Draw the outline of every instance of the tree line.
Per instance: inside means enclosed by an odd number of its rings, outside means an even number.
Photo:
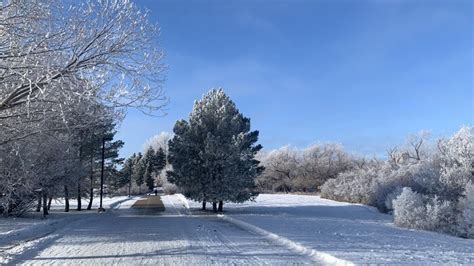
[[[47,214],[52,197],[78,197],[78,210],[82,209],[81,197],[90,195],[89,208],[92,202],[103,139],[114,137],[116,125],[125,117],[127,108],[133,107],[149,113],[158,111],[166,102],[162,89],[163,74],[162,53],[157,42],[159,27],[148,22],[148,14],[127,0],[111,1],[87,0],[78,2],[68,1],[42,0],[38,1],[6,1],[0,5],[0,212],[6,215],[23,213],[36,203]],[[118,149],[124,144],[120,140],[105,143],[106,176],[112,177],[118,172],[117,165],[121,161],[118,157]]]
[[[361,203],[377,207],[380,211],[394,213],[394,221],[397,226],[442,232],[464,237],[474,238],[474,132],[472,127],[462,127],[459,131],[449,138],[442,138],[434,142],[430,142],[426,133],[410,137],[405,147],[390,149],[386,160],[378,160],[339,174],[337,178],[328,180],[322,187],[321,195],[327,198],[342,201]]]
[[[134,154],[125,160],[121,173],[118,187],[126,186],[128,191],[128,195],[132,195],[132,185],[136,185],[138,189],[136,193],[140,194],[142,185],[145,184],[149,191],[153,190],[157,183],[155,178],[159,175],[166,165],[166,156],[165,152],[161,147],[155,150],[151,147],[149,147],[143,155],[140,151],[138,154]]]

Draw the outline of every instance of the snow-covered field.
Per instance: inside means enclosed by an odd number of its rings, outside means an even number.
[[[455,264],[474,264],[474,240],[459,238],[447,235],[430,232],[404,229],[395,227],[392,222],[393,216],[379,213],[375,208],[357,204],[344,203],[323,199],[317,196],[278,194],[262,194],[257,197],[255,202],[247,202],[243,204],[225,204],[225,215],[243,222],[250,224],[281,237],[288,239],[308,249],[329,254],[337,258],[359,264],[371,263],[384,264],[419,264],[444,263]],[[189,201],[190,208],[199,208],[201,204]]]
[[[394,227],[391,221],[392,216],[381,214],[369,207],[355,204],[341,203],[322,199],[317,196],[291,195],[260,195],[255,201],[242,204],[226,204],[224,215],[217,215],[199,210],[200,204],[186,199],[180,194],[162,197],[166,212],[143,212],[129,207],[138,199],[116,198],[104,201],[104,205],[112,208],[105,213],[87,212],[63,214],[57,212],[46,220],[32,218],[14,219],[0,219],[0,234],[7,237],[1,237],[3,262],[14,264],[138,264],[180,265],[195,264],[283,265],[292,264],[364,264],[368,263],[423,264],[439,263],[458,264],[474,264],[474,241],[430,232],[407,230]],[[31,236],[20,241],[19,236]]]

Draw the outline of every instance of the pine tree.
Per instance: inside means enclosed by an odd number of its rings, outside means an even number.
[[[255,179],[263,169],[255,159],[255,155],[262,147],[256,144],[258,137],[258,131],[250,131],[250,119],[243,116],[222,89],[212,90],[199,101],[195,102],[193,110],[188,121],[181,120],[176,123],[174,129],[175,137],[170,141],[168,161],[173,165],[173,170],[168,172],[169,180],[183,189],[186,196],[194,200],[202,201],[205,209],[205,202],[212,202],[216,212],[218,202],[220,211],[224,201],[243,202],[256,196],[255,187]]]
[[[133,164],[133,178],[139,188],[140,189],[144,182],[144,175],[146,170],[145,159],[144,161],[144,156],[139,152],[135,158],[135,160]]]
[[[160,148],[155,152],[152,147],[149,147],[146,152],[143,158],[145,167],[144,178],[146,184],[151,191],[154,187],[155,180],[154,177],[164,168],[166,161],[165,155],[163,149]]]
[[[163,170],[166,165],[166,154],[164,150],[160,147],[154,154],[153,167],[154,172],[157,174],[162,170]]]
[[[128,187],[128,195],[131,196],[131,188],[132,184],[134,160],[135,160],[136,155],[135,152],[132,156],[125,160],[123,167],[120,172],[121,172],[121,177],[120,185],[123,186],[127,185]]]

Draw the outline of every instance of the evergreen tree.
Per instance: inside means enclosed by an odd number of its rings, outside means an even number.
[[[144,179],[149,189],[152,190],[154,187],[154,183],[155,179],[154,178],[164,167],[166,163],[165,153],[164,152],[162,148],[160,148],[155,152],[152,147],[149,147],[146,152],[143,158],[145,166]]]
[[[122,186],[128,185],[128,191],[129,197],[131,194],[131,190],[133,174],[133,168],[136,155],[135,152],[132,156],[125,160],[123,167],[121,170],[121,172],[120,176],[122,177],[120,183],[121,187]]]
[[[166,165],[166,154],[162,147],[155,151],[153,159],[153,171],[157,174],[162,170],[163,170]]]
[[[174,129],[175,137],[169,142],[169,154],[168,159],[174,169],[168,172],[169,180],[183,189],[186,196],[194,200],[202,201],[205,209],[205,202],[212,202],[215,211],[219,202],[219,210],[222,210],[223,201],[243,202],[256,196],[255,187],[255,179],[263,169],[255,158],[256,153],[261,149],[261,145],[256,145],[258,138],[258,131],[250,131],[250,119],[243,116],[222,89],[212,90],[200,100],[196,102],[188,121],[181,120],[176,123]]]
[[[146,166],[144,156],[139,152],[136,157],[133,166],[133,178],[139,188],[143,185],[144,181],[144,175],[146,170]]]

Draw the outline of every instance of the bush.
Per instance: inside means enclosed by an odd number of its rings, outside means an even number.
[[[178,191],[178,187],[175,185],[171,183],[167,183],[163,185],[163,189],[164,193],[168,195],[172,195],[176,193]]]
[[[376,206],[376,192],[377,188],[376,179],[378,175],[378,169],[374,168],[371,168],[367,170],[363,169],[359,169],[343,173],[340,174],[337,178],[328,180],[321,188],[321,197],[339,201],[343,201],[355,203],[359,203]]]
[[[441,200],[436,196],[432,197],[427,195],[423,195],[414,191],[410,188],[405,187],[400,195],[393,201],[394,211],[394,223],[398,226],[409,228],[428,230],[442,232],[446,232],[456,234],[455,221],[455,206],[451,201]]]
[[[393,201],[394,211],[394,223],[399,226],[410,228],[423,228],[423,223],[422,219],[426,214],[426,209],[425,204],[423,198],[419,193],[415,192],[410,188],[405,187],[400,195]]]
[[[398,186],[391,190],[387,190],[387,191],[391,191],[385,196],[383,204],[387,212],[388,211],[393,211],[394,207],[393,206],[393,200],[394,200],[400,196],[403,190],[403,188]]]
[[[434,198],[428,198],[426,204],[426,213],[423,228],[427,230],[450,233],[456,234],[455,211],[456,211],[454,202],[449,201],[445,200],[441,200],[438,196],[434,196]]]
[[[464,198],[461,200],[460,205],[461,213],[457,220],[459,225],[458,230],[464,237],[474,238],[474,184],[472,182],[468,184],[464,194]]]

